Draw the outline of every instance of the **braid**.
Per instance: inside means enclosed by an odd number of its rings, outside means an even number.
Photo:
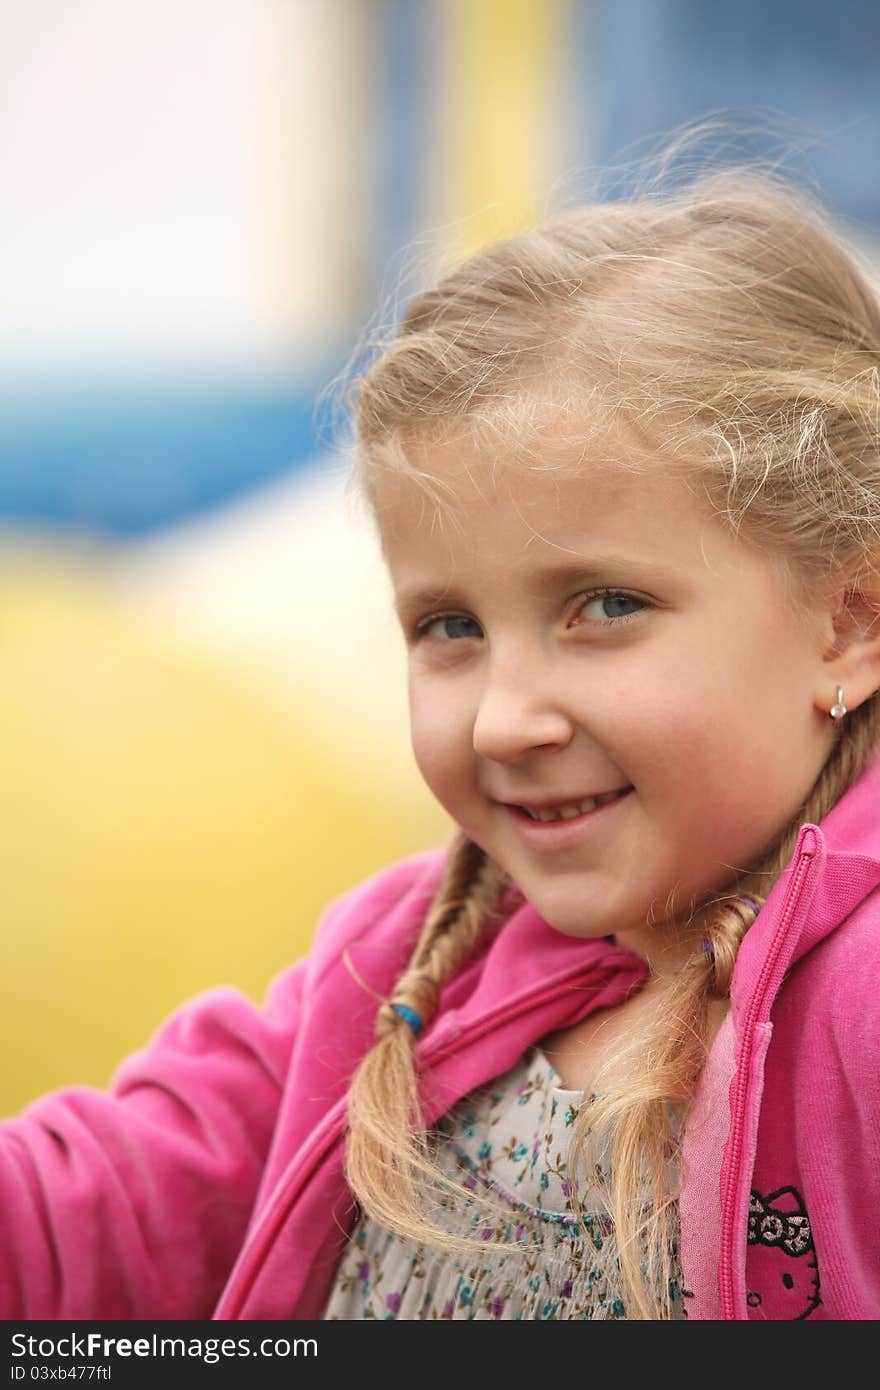
[[[415,1032],[427,1025],[436,1013],[441,986],[467,958],[497,906],[508,881],[503,871],[469,838],[459,831],[452,841],[441,881],[408,965],[395,984],[390,999],[380,1007],[376,1022],[376,1043],[359,1064],[352,1080],[349,1096],[349,1140],[346,1158],[346,1179],[364,1211],[378,1223],[406,1238],[423,1239],[432,1235],[438,1244],[451,1242],[444,1232],[425,1223],[420,1196],[426,1186],[438,1185],[459,1189],[431,1163],[419,1097],[413,1046]],[[418,1030],[394,1006],[417,1016]]]
[[[488,914],[495,905],[500,880],[489,871],[489,863],[483,850],[460,831],[453,840],[436,897],[428,914],[407,969],[395,984],[391,997],[379,1010],[376,1023],[376,1039],[381,1040],[390,1030],[399,1028],[403,1020],[395,1010],[395,1004],[415,1012],[424,1028],[436,1014],[440,987],[470,953]]]

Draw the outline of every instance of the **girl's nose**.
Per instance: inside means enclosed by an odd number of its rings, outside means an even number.
[[[473,727],[473,747],[478,755],[496,761],[508,761],[517,759],[538,748],[563,747],[571,740],[574,726],[550,687],[545,675],[535,680],[526,671],[507,673],[503,681],[497,678],[483,688]]]

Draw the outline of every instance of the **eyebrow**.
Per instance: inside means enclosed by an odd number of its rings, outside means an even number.
[[[610,553],[592,555],[591,560],[575,561],[537,568],[526,572],[521,576],[524,585],[537,594],[546,595],[574,583],[590,584],[609,579],[609,571],[620,570],[637,580],[655,581],[669,578],[669,571],[659,566],[632,556]],[[458,601],[461,593],[453,582],[444,587],[422,586],[403,586],[394,601],[394,608],[401,620],[419,610],[437,603]]]

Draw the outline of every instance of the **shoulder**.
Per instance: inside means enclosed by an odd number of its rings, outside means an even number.
[[[880,1046],[880,888],[868,895],[828,940],[825,970],[828,980],[828,1000],[831,1020],[837,1036],[845,1035],[852,1049],[864,1054],[869,1061],[872,1078],[876,1078],[876,1060]]]
[[[433,897],[448,852],[445,847],[416,853],[386,866],[332,900],[321,914],[309,953],[286,967],[270,981],[262,1007],[256,1007],[246,995],[233,986],[218,986],[202,992],[177,1008],[160,1026],[148,1045],[122,1063],[113,1080],[117,1091],[135,1077],[140,1085],[147,1061],[152,1069],[191,1056],[218,1062],[235,1054],[258,1055],[265,1069],[280,1082],[286,1071],[292,1039],[305,1009],[322,981],[332,982],[348,946],[365,937],[371,944],[391,927],[391,938],[399,941],[401,932],[411,926],[416,931]]]
[[[448,847],[442,846],[412,854],[382,868],[350,888],[329,903],[318,922],[313,942],[312,953],[316,967],[328,958],[336,958],[341,949],[375,930],[406,934],[415,926],[420,926],[438,888],[448,854]]]
[[[876,1094],[876,1058],[880,1049],[880,892],[879,888],[867,895],[839,925],[801,958],[786,983],[791,993],[797,996],[797,1009],[803,1018],[810,1021],[810,1031],[817,1043],[821,1038],[828,1049],[845,1062],[848,1082],[863,1072],[872,1094]]]
[[[804,956],[802,962],[806,970],[820,979],[833,995],[846,994],[861,989],[876,997],[877,984],[880,979],[880,886],[867,894],[848,915]]]
[[[372,945],[383,941],[399,942],[408,932],[417,933],[436,892],[449,850],[444,846],[414,853],[380,869],[330,901],[319,917],[308,952],[281,970],[269,983],[263,1009],[259,1012],[242,992],[233,986],[217,986],[201,993],[177,1008],[159,1029],[160,1040],[183,1027],[191,1035],[198,1020],[205,1027],[226,1029],[239,1036],[247,1031],[248,1021],[257,1016],[264,1022],[279,1022],[284,1032],[290,1019],[297,1017],[301,1003],[318,981],[340,965],[347,948],[362,940]]]

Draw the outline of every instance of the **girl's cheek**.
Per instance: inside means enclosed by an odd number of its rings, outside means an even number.
[[[411,707],[411,743],[415,759],[423,778],[438,796],[444,787],[455,780],[455,769],[462,757],[462,734],[456,732],[448,716],[438,715],[437,708],[420,704]]]

